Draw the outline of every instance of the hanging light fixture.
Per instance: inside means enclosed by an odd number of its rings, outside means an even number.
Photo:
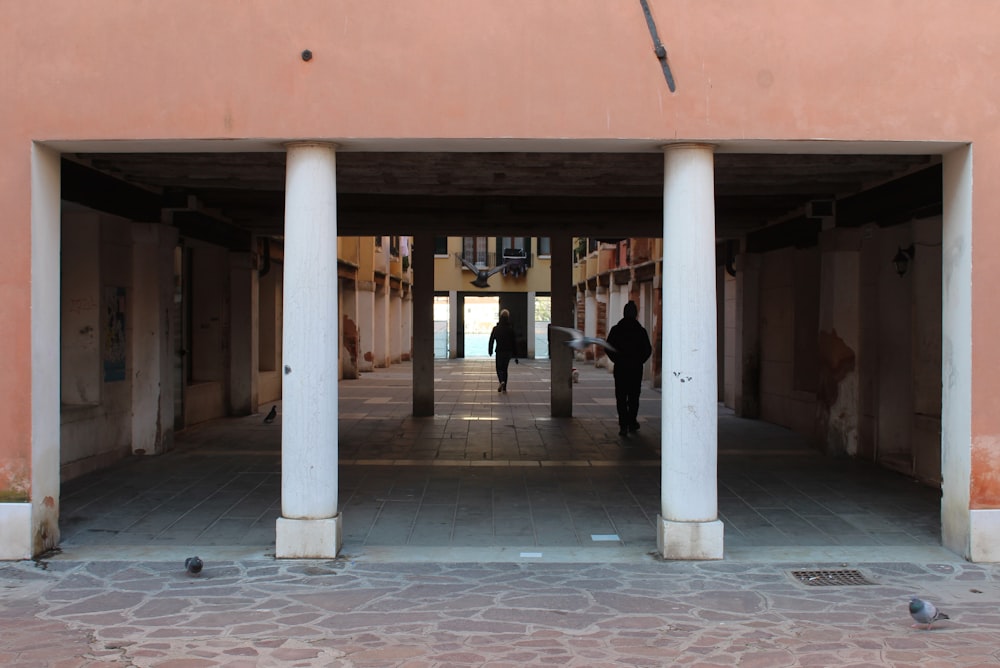
[[[900,246],[892,261],[895,267],[897,274],[901,277],[907,272],[909,263],[913,258],[915,250],[914,245],[911,243],[908,247],[904,248]]]

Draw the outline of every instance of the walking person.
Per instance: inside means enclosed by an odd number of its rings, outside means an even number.
[[[651,356],[652,348],[647,331],[637,320],[638,308],[634,301],[630,300],[624,307],[623,318],[612,327],[607,337],[608,344],[607,355],[614,364],[613,374],[615,385],[615,394],[619,425],[619,435],[624,436],[639,429],[637,419],[644,364]]]
[[[496,354],[495,363],[497,376],[499,383],[497,391],[506,393],[507,389],[509,363],[513,357],[517,363],[515,347],[516,343],[514,331],[510,321],[510,315],[508,309],[502,309],[499,315],[499,321],[493,328],[490,335],[488,346],[488,355],[493,356],[495,346]]]

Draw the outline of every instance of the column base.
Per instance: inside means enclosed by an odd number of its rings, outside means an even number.
[[[276,527],[276,558],[299,558],[336,558],[342,546],[342,515],[339,513],[331,518],[309,520],[278,517]]]
[[[704,522],[682,522],[666,520],[657,515],[657,543],[658,551],[665,560],[716,560],[723,559],[724,547],[724,524],[719,520]]]
[[[0,503],[0,560],[7,561],[31,559],[32,555],[32,506],[30,502],[22,503]]]

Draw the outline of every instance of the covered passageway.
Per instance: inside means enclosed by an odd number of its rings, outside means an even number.
[[[135,312],[134,335],[140,322],[152,338],[130,362],[147,372],[144,383],[132,382],[130,401],[157,419],[132,420],[132,452],[152,454],[169,450],[169,432],[212,401],[228,416],[256,412],[262,380],[257,328],[265,308],[253,298],[265,266],[281,258],[281,354],[270,373],[281,385],[281,514],[277,521],[276,554],[280,557],[333,557],[342,547],[339,370],[341,324],[337,238],[397,234],[414,237],[411,416],[431,419],[439,412],[432,331],[434,236],[479,233],[550,237],[552,246],[552,323],[571,327],[575,304],[571,240],[577,236],[601,239],[662,238],[663,255],[655,269],[656,315],[662,356],[657,553],[668,559],[719,559],[725,555],[718,486],[718,416],[720,402],[742,417],[766,420],[795,430],[828,454],[873,461],[933,484],[940,483],[940,404],[940,325],[905,343],[911,361],[886,359],[906,332],[890,316],[905,312],[916,322],[941,313],[941,299],[925,299],[928,289],[940,292],[943,214],[941,147],[811,143],[760,145],[547,142],[537,146],[496,143],[331,143],[309,141],[273,146],[202,142],[171,152],[140,144],[110,153],[86,144],[61,147],[59,196],[81,225],[101,225],[90,212],[110,215],[148,255],[132,255],[133,295],[146,294],[152,304],[186,303],[188,319],[158,307]],[[549,418],[575,416],[570,352],[557,347],[549,369]],[[891,283],[883,276],[897,248],[907,248],[918,284]],[[173,346],[178,321],[197,326],[198,303],[206,309],[196,351]],[[69,437],[63,408],[62,470],[74,469],[69,452],[84,431]],[[231,281],[228,293],[204,278],[222,262]],[[215,322],[206,301],[229,304],[228,322]],[[184,377],[192,356],[211,378]],[[196,250],[187,265],[177,243]],[[173,291],[179,274],[190,292]],[[902,424],[912,437],[894,441]],[[915,386],[908,399],[895,390]],[[904,299],[905,310],[886,309]]]

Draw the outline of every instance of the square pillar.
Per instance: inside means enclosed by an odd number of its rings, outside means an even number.
[[[434,416],[434,384],[433,380],[434,368],[434,322],[433,317],[434,285],[434,243],[433,234],[420,233],[415,237],[412,251],[413,263],[412,312],[413,316],[413,416]]]

